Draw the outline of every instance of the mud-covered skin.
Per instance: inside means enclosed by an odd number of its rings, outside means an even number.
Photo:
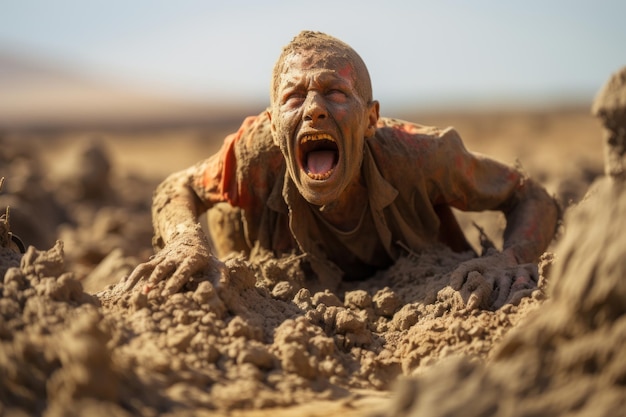
[[[367,191],[360,187],[360,171],[365,138],[373,136],[378,118],[378,103],[359,96],[354,79],[358,76],[349,61],[338,58],[331,62],[317,51],[308,51],[284,58],[290,63],[282,75],[275,94],[277,100],[272,104],[270,112],[272,133],[285,158],[288,172],[303,197],[314,206],[328,206],[319,212],[332,222],[342,225],[348,218],[355,217],[352,212],[361,211],[367,195]],[[337,162],[327,178],[320,179],[307,172],[303,143],[308,137],[328,136],[337,146]]]
[[[155,235],[153,239],[153,246],[157,252],[149,261],[138,266],[126,280],[126,289],[129,290],[135,286],[139,280],[145,279],[144,293],[149,291],[153,285],[169,276],[168,283],[165,288],[164,295],[170,295],[178,291],[194,273],[207,269],[211,269],[217,273],[223,272],[223,265],[216,257],[212,255],[209,243],[198,221],[198,216],[203,208],[198,198],[193,194],[189,182],[190,178],[194,178],[193,174],[200,171],[200,166],[195,166],[185,171],[173,174],[160,184],[154,194],[152,212]]]
[[[275,144],[279,146],[284,156],[287,174],[295,184],[301,196],[330,223],[342,230],[351,230],[360,220],[369,190],[364,187],[361,166],[365,138],[375,135],[379,104],[367,96],[369,79],[349,46],[332,41],[321,33],[318,39],[307,32],[300,35],[301,48],[284,53],[276,66],[273,80],[272,103],[268,113]],[[549,244],[555,234],[559,211],[557,205],[541,186],[511,169],[509,178],[486,178],[481,166],[490,162],[484,158],[468,157],[463,147],[463,155],[447,155],[450,159],[439,163],[434,171],[424,173],[436,183],[439,176],[449,176],[444,168],[456,171],[454,176],[465,184],[448,184],[449,190],[442,190],[442,195],[458,195],[460,202],[441,201],[463,210],[500,210],[506,215],[503,253],[487,252],[483,257],[461,264],[449,277],[458,289],[467,294],[467,303],[474,299],[489,300],[489,307],[498,307],[519,297],[516,293],[534,288],[537,280],[536,267],[527,264],[536,261]],[[215,176],[214,185],[204,172],[209,162],[205,161],[187,170],[171,175],[155,192],[153,211],[157,248],[162,248],[150,261],[139,266],[128,279],[128,289],[144,278],[148,280],[148,286],[168,278],[168,293],[175,292],[195,273],[207,267],[219,270],[221,264],[212,253],[198,222],[198,216],[218,202],[227,201],[232,190],[223,190],[224,177]],[[315,140],[336,143],[329,151],[337,154],[335,162],[321,164],[320,172],[308,165],[302,153],[311,149],[302,143]],[[503,180],[510,191],[485,206],[472,206],[473,197],[457,190],[490,189],[489,184],[502,184]],[[200,183],[207,189],[224,191],[222,196],[197,190]],[[223,165],[255,162],[230,160],[230,156],[224,158]],[[261,186],[271,189],[274,184],[265,184],[265,179],[253,178]],[[315,47],[306,46],[309,40],[320,43]],[[312,37],[304,43],[301,37]]]
[[[504,210],[507,223],[504,235],[503,252],[498,252],[492,248],[479,258],[463,262],[451,275],[451,285],[462,293],[468,305],[478,308],[499,308],[508,303],[517,303],[521,297],[529,294],[536,288],[539,277],[536,261],[553,239],[561,214],[558,206],[539,185],[526,178],[509,203],[510,207]]]

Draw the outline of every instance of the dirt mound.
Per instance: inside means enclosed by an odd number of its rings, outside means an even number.
[[[20,410],[29,414],[74,412],[81,416],[101,402],[108,413],[149,415],[202,410],[254,409],[299,404],[315,400],[348,398],[358,389],[385,390],[398,375],[412,373],[458,352],[484,359],[498,340],[530,310],[534,309],[542,295],[540,290],[517,306],[510,305],[503,311],[467,310],[460,294],[448,287],[445,276],[464,257],[442,248],[416,257],[406,257],[386,273],[336,292],[311,293],[305,287],[298,288],[298,272],[290,258],[253,263],[238,258],[228,261],[229,274],[216,281],[214,277],[199,276],[176,295],[162,299],[158,287],[146,292],[144,287],[130,293],[121,292],[124,281],[92,297],[82,291],[80,283],[64,270],[62,243],[47,251],[28,250],[19,267],[10,267],[3,282],[1,367],[7,377],[0,389],[0,397],[10,412]]]

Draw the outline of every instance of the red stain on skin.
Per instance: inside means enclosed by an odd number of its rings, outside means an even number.
[[[337,72],[341,77],[353,79],[354,68],[353,67],[350,63],[346,63],[346,65],[338,70]]]
[[[462,155],[458,155],[457,153],[454,158],[454,164],[456,168],[462,168],[464,163],[464,159]]]
[[[539,223],[537,220],[533,219],[529,219],[528,222],[527,226],[523,229],[523,233],[524,237],[529,239],[533,237],[537,234],[538,230]]]

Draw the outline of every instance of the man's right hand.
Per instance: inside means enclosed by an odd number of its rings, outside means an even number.
[[[126,280],[124,290],[129,291],[142,281],[145,283],[144,291],[148,291],[161,281],[168,280],[162,294],[164,296],[168,296],[177,292],[186,284],[195,273],[210,268],[220,275],[225,270],[223,263],[213,256],[205,237],[192,233],[182,233],[168,243],[148,261],[137,266]]]

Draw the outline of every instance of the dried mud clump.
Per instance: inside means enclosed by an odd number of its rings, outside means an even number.
[[[45,410],[69,410],[66,405],[84,400],[93,401],[115,401],[118,380],[110,366],[111,360],[107,345],[107,331],[101,322],[102,317],[97,307],[98,303],[95,298],[83,292],[81,285],[64,267],[62,243],[58,242],[50,251],[37,251],[31,246],[23,256],[7,248],[0,247],[1,263],[8,267],[0,286],[1,297],[0,302],[0,411],[9,414],[20,411],[26,415],[36,415]]]
[[[119,334],[112,351],[126,370],[134,370],[144,388],[151,387],[150,392],[161,390],[176,408],[226,410],[238,408],[252,409],[291,405],[322,399],[336,399],[349,396],[352,389],[387,389],[398,375],[411,372],[442,357],[461,351],[480,357],[486,356],[493,344],[524,315],[515,313],[518,307],[510,305],[507,312],[468,311],[457,293],[447,286],[445,276],[463,256],[441,249],[420,257],[406,258],[389,271],[358,285],[346,285],[342,290],[311,293],[305,286],[297,288],[298,277],[289,283],[296,288],[289,291],[277,291],[291,274],[292,262],[252,263],[242,258],[233,258],[227,262],[228,274],[220,277],[198,276],[174,297],[162,298],[160,285],[127,293],[121,292],[122,283],[98,294],[104,313],[115,325]],[[461,316],[468,317],[463,325],[449,326]]]

